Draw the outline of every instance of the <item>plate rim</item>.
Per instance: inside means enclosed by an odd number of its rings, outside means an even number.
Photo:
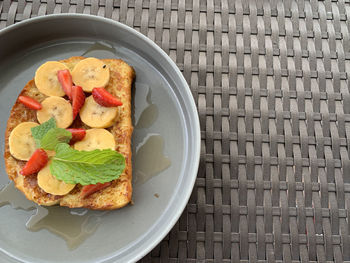
[[[193,151],[191,171],[186,171],[187,173],[192,175],[189,186],[185,192],[183,198],[179,201],[178,199],[180,209],[175,212],[175,216],[169,219],[168,223],[164,228],[160,230],[158,235],[141,250],[137,247],[132,255],[129,254],[129,260],[133,261],[137,261],[143,257],[153,249],[157,245],[158,245],[171,230],[179,219],[188,203],[190,197],[196,180],[199,166],[201,142],[200,125],[197,106],[196,105],[190,88],[183,75],[173,60],[154,42],[146,36],[129,26],[109,18],[87,14],[63,13],[59,14],[51,14],[30,18],[8,26],[0,30],[0,36],[4,35],[21,27],[42,21],[61,19],[65,17],[81,19],[86,19],[103,23],[107,23],[120,28],[135,36],[145,42],[161,55],[175,72],[181,83],[181,91],[185,92],[186,102],[190,104],[186,106],[186,113],[191,113],[190,119],[192,125],[188,125],[191,131],[192,137],[197,140],[192,141],[193,147]],[[120,253],[104,259],[99,262],[111,262],[119,259],[115,257],[118,257],[126,247],[120,249]],[[154,228],[159,219],[151,226],[151,227],[136,239],[136,240],[145,238],[150,229]],[[19,258],[14,255],[10,255],[0,247],[0,252],[12,259],[20,261]],[[174,196],[171,196],[168,204],[162,213],[164,213],[168,210]],[[184,179],[181,176],[177,184],[179,184]]]

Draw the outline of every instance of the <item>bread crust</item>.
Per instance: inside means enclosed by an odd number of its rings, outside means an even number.
[[[122,60],[118,59],[101,59],[110,67],[110,80],[105,89],[122,101],[123,105],[119,107],[119,113],[113,126],[107,128],[113,135],[116,141],[116,150],[125,156],[126,162],[126,168],[120,177],[112,182],[111,186],[92,194],[85,198],[81,198],[80,194],[82,186],[78,184],[69,194],[62,196],[52,195],[45,192],[37,185],[37,174],[26,176],[22,176],[19,172],[26,163],[16,159],[10,154],[8,138],[11,132],[19,123],[29,121],[38,122],[35,111],[27,108],[17,100],[13,106],[7,124],[5,135],[5,146],[4,155],[6,170],[10,179],[14,181],[15,186],[29,199],[41,205],[49,206],[57,204],[73,208],[82,207],[97,210],[109,210],[121,208],[129,203],[132,197],[132,185],[131,138],[133,130],[131,115],[131,91],[132,85],[135,75],[134,69]],[[35,85],[34,80],[30,80],[23,89],[19,95],[23,95],[31,97],[40,102],[44,100],[47,96],[41,93]],[[72,57],[59,62],[66,64],[71,71],[76,64],[85,57]],[[90,129],[90,127],[81,122],[79,115],[70,127]]]

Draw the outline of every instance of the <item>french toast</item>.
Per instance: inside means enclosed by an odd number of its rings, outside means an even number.
[[[10,151],[9,140],[10,135],[15,127],[24,122],[33,122],[38,123],[37,112],[26,107],[17,99],[11,111],[7,124],[5,136],[5,147],[4,156],[7,173],[10,179],[14,181],[15,186],[26,196],[26,198],[44,206],[58,205],[73,208],[81,207],[98,210],[110,210],[120,208],[126,205],[131,201],[132,193],[132,185],[131,138],[133,130],[131,115],[131,91],[132,85],[135,75],[133,68],[123,61],[119,59],[101,59],[109,67],[110,77],[108,83],[105,88],[109,93],[119,98],[122,103],[118,108],[118,113],[114,119],[112,125],[104,128],[113,135],[115,142],[115,150],[122,154],[125,158],[125,168],[119,178],[112,181],[109,186],[90,195],[85,197],[81,195],[83,185],[77,184],[68,194],[62,195],[56,195],[45,192],[38,184],[37,174],[33,174],[28,176],[23,176],[20,172],[26,164],[25,161],[14,158]],[[42,103],[48,97],[39,91],[35,83],[34,78],[25,85],[19,96],[27,96],[32,98]],[[83,57],[73,57],[59,61],[64,64],[72,71],[77,63],[86,58]],[[77,116],[68,128],[78,128],[91,129]]]

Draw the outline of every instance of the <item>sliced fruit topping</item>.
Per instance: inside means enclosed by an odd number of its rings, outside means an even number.
[[[95,101],[102,106],[107,107],[114,107],[121,106],[122,104],[122,103],[119,99],[115,97],[105,89],[103,88],[94,88],[92,91],[92,95]]]
[[[69,128],[71,129],[67,129],[70,133],[71,131],[72,137],[69,143],[72,144],[77,143],[75,142],[83,140],[86,135],[86,130],[81,128]]]
[[[75,186],[75,184],[69,184],[59,180],[54,176],[51,173],[49,164],[48,164],[41,170],[40,171],[37,176],[37,180],[39,187],[47,193],[49,193],[55,195],[65,195],[69,193]]]
[[[35,74],[35,79],[34,77],[35,84],[39,91],[48,96],[64,96],[65,94],[64,90],[61,87],[61,85],[58,79],[57,73],[61,70],[69,70],[67,66],[65,64],[55,61],[48,61],[42,65],[38,68]]]
[[[85,95],[82,88],[79,86],[73,86],[72,89],[72,94],[71,92],[72,98],[73,118],[74,120],[84,104],[85,100]]]
[[[117,107],[104,107],[95,102],[93,98],[93,96],[89,96],[85,101],[84,105],[80,111],[80,117],[83,122],[87,125],[91,127],[98,128],[106,128],[112,125],[117,117],[118,109]]]
[[[115,140],[112,134],[108,131],[104,129],[100,129],[97,128],[93,129],[86,130],[86,134],[83,140],[79,141],[74,144],[74,149],[79,150],[92,151],[90,150],[101,149],[99,150],[108,149],[115,150],[116,144],[115,145]]]
[[[19,102],[26,106],[27,107],[34,110],[39,110],[43,107],[42,106],[39,102],[32,98],[27,96],[19,96],[18,98]]]
[[[83,198],[85,198],[90,195],[111,185],[111,182],[106,182],[108,183],[98,183],[93,185],[89,185],[83,186],[82,190],[81,191],[80,196]]]
[[[65,93],[69,98],[71,101],[72,99],[72,94],[71,96],[72,90],[72,85],[73,87],[72,78],[70,73],[71,72],[67,69],[63,70],[59,70],[57,73],[57,76],[58,80],[60,83],[62,88]]]
[[[34,122],[23,122],[16,126],[12,131],[9,137],[9,149],[12,156],[17,159],[22,160],[29,160],[36,148],[35,140],[34,139],[31,132],[31,128],[38,126],[40,124],[38,124]]]
[[[48,161],[48,156],[44,149],[38,148],[33,154],[20,172],[20,174],[24,175],[25,176],[33,174],[38,172],[46,165]]]
[[[72,77],[74,84],[82,87],[85,92],[91,92],[93,88],[98,87],[104,87],[108,84],[110,77],[109,67],[102,61],[98,59],[94,58],[87,58],[77,63],[72,72]]]
[[[43,102],[42,100],[42,109],[38,111],[37,112],[37,118],[39,122],[39,123],[43,123],[47,121],[52,117],[55,119],[57,127],[62,128],[66,128],[70,126],[72,124],[73,120],[73,112],[71,104],[66,100],[65,99],[60,97],[59,97],[54,96],[46,98]]]

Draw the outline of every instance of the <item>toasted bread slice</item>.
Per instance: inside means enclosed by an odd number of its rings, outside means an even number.
[[[123,61],[119,59],[102,59],[110,67],[110,79],[106,89],[112,94],[120,98],[123,104],[119,110],[119,114],[113,126],[107,128],[113,135],[116,141],[116,150],[125,156],[126,162],[126,167],[122,175],[116,180],[114,180],[110,186],[87,197],[81,199],[80,194],[82,186],[78,184],[69,194],[63,196],[59,196],[46,193],[38,186],[36,174],[29,176],[23,176],[19,173],[26,162],[15,159],[10,153],[8,140],[11,132],[19,123],[29,121],[38,122],[35,111],[27,108],[17,100],[12,109],[7,123],[7,127],[5,137],[5,149],[4,156],[6,168],[9,178],[14,181],[16,187],[25,194],[26,198],[42,205],[49,206],[57,204],[73,208],[82,207],[99,210],[110,210],[120,208],[126,205],[131,201],[132,193],[132,187],[131,138],[133,129],[131,118],[131,89],[133,80],[135,76],[133,68]],[[47,97],[39,91],[35,85],[34,80],[29,81],[20,94],[31,97],[40,102]],[[68,59],[60,61],[67,65],[71,71],[76,64],[85,57],[72,57]],[[82,123],[78,115],[71,127],[88,129],[89,127]]]

